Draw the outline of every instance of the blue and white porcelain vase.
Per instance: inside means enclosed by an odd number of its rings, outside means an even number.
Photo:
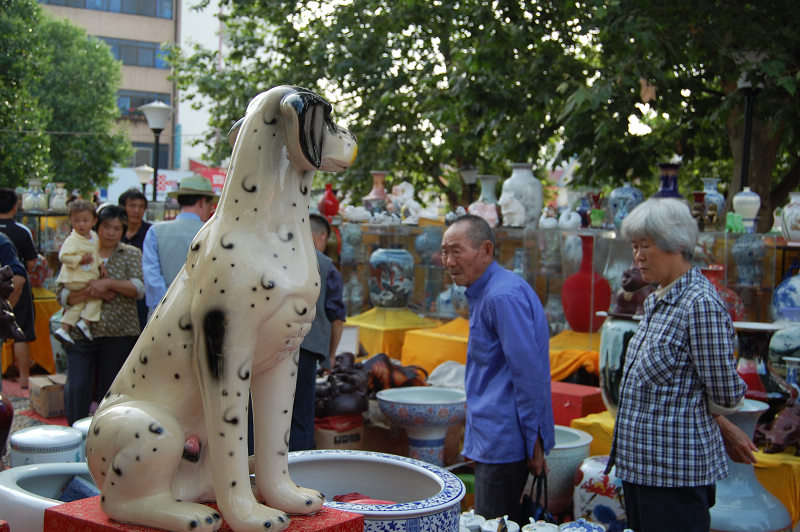
[[[797,312],[793,309],[800,309],[800,275],[795,275],[786,278],[778,284],[774,291],[771,306],[772,319],[776,321],[786,316],[785,315],[784,309],[790,309],[785,312]]]
[[[755,231],[757,215],[761,204],[761,199],[759,195],[751,190],[750,187],[745,187],[734,196],[732,201],[733,211],[741,215],[746,232],[751,233]]]
[[[410,252],[404,249],[379,248],[371,254],[369,261],[369,268],[368,285],[370,301],[373,306],[379,307],[402,308],[406,306],[413,291],[414,283],[414,259]]]
[[[643,194],[638,188],[631,186],[627,181],[620,187],[613,189],[609,195],[609,204],[614,224],[617,229],[619,229],[623,220],[630,212],[634,207],[643,201]]]
[[[736,265],[737,279],[737,284],[749,286],[761,286],[764,273],[762,260],[766,252],[764,243],[759,235],[751,234],[743,234],[737,238],[731,249],[732,254]]]
[[[511,163],[512,172],[511,176],[503,182],[502,189],[502,193],[510,192],[516,199],[520,201],[525,209],[525,226],[536,226],[543,207],[543,192],[541,183],[533,174],[532,169],[532,165],[528,163]]]
[[[705,194],[704,200],[707,214],[712,212],[716,212],[716,223],[711,227],[707,229],[719,230],[724,229],[725,215],[725,198],[718,190],[718,184],[720,180],[717,178],[702,178],[703,186],[703,190]],[[712,204],[714,206],[709,209]]]
[[[617,317],[609,317],[604,323],[600,331],[599,361],[600,385],[603,402],[611,415],[615,418],[619,402],[619,387],[622,377],[628,343],[638,328],[639,322],[633,319]]]
[[[419,235],[414,238],[414,247],[421,260],[422,264],[431,265],[433,261],[433,256],[438,252],[441,247],[441,242],[443,234],[443,228],[439,226],[426,226]]]
[[[678,190],[678,171],[681,165],[678,163],[658,163],[659,173],[661,184],[660,189],[652,196],[657,198],[662,197],[668,197],[680,199],[684,199]]]

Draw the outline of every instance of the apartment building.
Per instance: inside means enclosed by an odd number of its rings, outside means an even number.
[[[135,153],[129,164],[131,168],[144,164],[153,165],[154,136],[143,116],[135,110],[142,105],[157,100],[170,105],[175,111],[159,139],[159,170],[189,170],[189,159],[200,160],[203,153],[190,145],[192,139],[201,135],[207,126],[207,113],[194,110],[182,103],[175,85],[168,79],[170,70],[163,58],[162,44],[178,42],[186,46],[190,41],[215,50],[220,46],[219,22],[214,16],[218,8],[215,2],[201,12],[191,10],[193,0],[38,0],[45,10],[60,18],[66,18],[92,35],[108,43],[114,56],[122,62],[122,79],[117,99],[121,114],[119,126],[128,129]]]

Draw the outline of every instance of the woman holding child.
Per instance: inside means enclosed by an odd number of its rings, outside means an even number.
[[[116,205],[106,204],[97,210],[98,256],[105,265],[106,277],[89,281],[85,289],[69,291],[59,282],[58,293],[59,300],[65,307],[74,306],[92,298],[98,298],[103,301],[99,321],[90,323],[92,341],[77,330],[71,330],[70,334],[74,344],[65,343],[67,358],[67,382],[65,388],[65,402],[67,419],[70,424],[79,419],[89,415],[91,401],[102,399],[137,340],[140,333],[136,301],[144,296],[144,287],[142,279],[141,251],[133,246],[121,243],[121,239],[126,229],[126,217],[124,209]],[[95,394],[95,368],[97,372],[97,385]]]

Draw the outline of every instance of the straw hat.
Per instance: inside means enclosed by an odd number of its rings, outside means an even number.
[[[184,195],[200,195],[210,197],[212,203],[216,203],[219,199],[219,195],[215,195],[211,181],[206,177],[199,175],[192,175],[181,179],[178,190],[168,192],[167,195],[173,198]]]

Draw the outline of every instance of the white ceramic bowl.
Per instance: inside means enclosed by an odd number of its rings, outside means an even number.
[[[93,484],[86,462],[74,462],[72,463],[46,463],[14,467],[0,472],[0,516],[8,522],[12,531],[39,531],[43,529],[43,521],[45,509],[62,503],[54,498],[59,496],[65,485],[76,475]]]
[[[560,425],[555,425],[555,446],[545,458],[550,471],[547,477],[548,485],[548,510],[553,513],[558,513],[564,511],[572,503],[575,473],[584,458],[589,456],[592,436],[584,431]]]
[[[289,468],[292,479],[299,485],[320,490],[328,499],[325,505],[337,509],[362,514],[365,519],[364,532],[432,532],[455,531],[459,530],[460,502],[466,491],[464,484],[453,474],[437,466],[419,460],[383,453],[353,450],[317,450],[293,452],[289,454]],[[349,503],[333,501],[333,497],[354,492],[360,493],[374,499],[391,501],[395,503],[385,505]]]
[[[82,432],[74,428],[54,425],[42,425],[19,430],[9,437],[9,461],[12,468],[18,466],[41,463],[68,462],[77,462],[81,461],[83,442]]]

